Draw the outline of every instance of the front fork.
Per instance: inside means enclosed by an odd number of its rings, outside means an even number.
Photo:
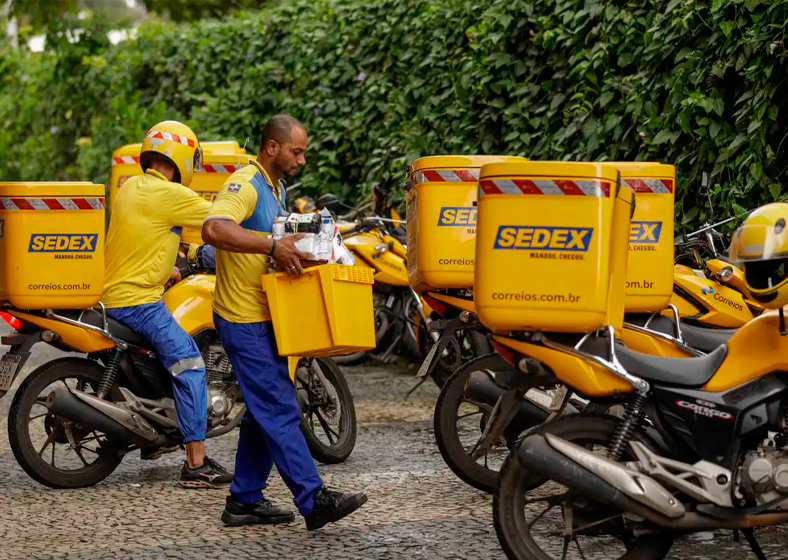
[[[440,336],[437,332],[430,329],[430,321],[426,315],[424,311],[424,307],[421,299],[412,287],[409,287],[410,292],[415,301],[418,312],[421,318],[424,323],[426,329],[432,339],[433,343],[435,343],[439,340]]]

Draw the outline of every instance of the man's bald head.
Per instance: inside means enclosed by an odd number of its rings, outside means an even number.
[[[262,151],[270,139],[282,145],[290,142],[292,133],[295,128],[305,131],[304,125],[296,119],[286,114],[277,114],[269,119],[263,128],[260,145]]]
[[[273,180],[278,181],[285,176],[296,174],[301,167],[305,165],[305,155],[308,139],[304,125],[296,119],[286,114],[279,114],[270,118],[263,128],[258,162],[265,167]]]

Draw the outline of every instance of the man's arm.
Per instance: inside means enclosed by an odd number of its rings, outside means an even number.
[[[262,237],[248,232],[238,224],[231,220],[214,218],[205,222],[202,231],[202,237],[205,242],[221,250],[240,253],[265,254],[270,254],[274,242],[272,238]],[[272,257],[279,268],[284,270],[291,276],[303,274],[303,269],[299,260],[308,260],[313,256],[298,250],[295,246],[295,242],[304,237],[303,233],[277,240]]]
[[[172,190],[168,206],[166,209],[168,219],[173,226],[187,227],[200,227],[208,214],[212,204],[190,189],[177,184]]]

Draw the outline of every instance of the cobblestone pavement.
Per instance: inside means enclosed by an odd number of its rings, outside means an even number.
[[[343,489],[364,489],[370,501],[355,515],[313,534],[306,533],[301,518],[288,526],[225,528],[219,519],[226,492],[219,490],[184,490],[174,484],[182,457],[178,452],[154,461],[141,461],[137,454],[127,457],[112,476],[94,488],[70,491],[54,491],[34,483],[16,464],[7,441],[5,419],[11,395],[0,400],[0,559],[125,559],[190,558],[379,559],[444,558],[471,560],[504,559],[492,526],[491,497],[462,484],[445,466],[434,443],[431,418],[437,390],[428,382],[406,401],[402,398],[412,384],[411,371],[394,368],[344,368],[355,397],[359,426],[357,446],[345,464],[319,467],[328,485]],[[679,541],[670,558],[736,560],[754,557],[740,544],[732,543],[729,532],[702,534]],[[771,529],[758,533],[769,559],[788,559],[788,542],[785,530]],[[229,467],[233,464],[237,432],[208,442],[209,453]],[[290,494],[275,472],[267,495],[279,504],[292,505]],[[35,354],[26,370],[53,356]],[[586,558],[608,558],[590,553]]]

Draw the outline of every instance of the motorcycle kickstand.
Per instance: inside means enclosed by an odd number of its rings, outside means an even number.
[[[493,408],[487,426],[471,452],[471,459],[475,461],[482,456],[487,454],[492,447],[501,437],[504,431],[516,414],[518,408],[518,404],[523,400],[523,392],[518,390],[509,390],[500,397]]]
[[[384,364],[388,364],[395,349],[403,338],[403,333],[399,333],[394,340],[387,349],[381,356],[374,356],[373,354],[373,359],[377,360]]]
[[[748,542],[753,553],[756,556],[757,560],[767,560],[767,559],[761,548],[759,544],[755,538],[754,533],[752,528],[746,528],[741,530],[741,532],[745,537]]]

